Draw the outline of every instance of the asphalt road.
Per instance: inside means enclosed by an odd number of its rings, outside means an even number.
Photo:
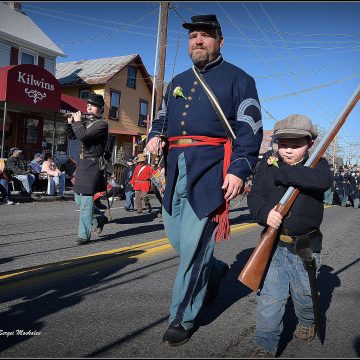
[[[73,201],[0,206],[1,227],[0,240],[0,358],[80,358],[84,357],[141,358],[247,358],[252,347],[256,313],[256,294],[238,281],[237,277],[250,255],[262,229],[251,221],[245,199],[240,203],[233,201],[230,216],[232,227],[231,240],[217,244],[215,255],[232,266],[230,272],[223,282],[219,296],[211,305],[203,308],[199,316],[199,328],[187,343],[177,348],[167,347],[161,340],[166,327],[172,287],[178,263],[178,258],[166,239],[161,219],[152,214],[140,215],[124,212],[124,201],[115,201],[112,211],[112,219],[99,237],[95,237],[90,244],[81,247],[75,244],[79,212]],[[352,358],[360,356],[359,273],[360,269],[359,210],[333,206],[326,208],[322,229],[324,236],[322,263],[319,278],[319,289],[323,324],[326,335],[324,345],[316,338],[309,344],[300,343],[292,338],[296,322],[291,298],[286,306],[285,325],[279,355],[285,358]],[[153,206],[158,210],[156,199],[152,199]]]

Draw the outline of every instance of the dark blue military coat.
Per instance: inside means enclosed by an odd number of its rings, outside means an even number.
[[[236,135],[230,166],[228,172],[237,176],[244,180],[250,175],[256,163],[263,135],[260,106],[254,79],[239,68],[225,61],[220,55],[217,60],[205,67],[201,72],[205,80],[215,94],[223,111]],[[168,137],[190,135],[196,135],[227,138],[224,127],[192,69],[175,76],[169,85],[156,119],[154,120],[148,138],[163,134]],[[208,216],[224,203],[224,192],[221,188],[223,181],[224,146],[195,146],[183,148],[174,148],[169,151],[167,159],[167,183],[163,200],[163,205],[166,211],[171,214],[171,206],[174,187],[176,182],[177,160],[180,153],[184,152],[188,175],[187,190],[187,198],[194,211],[199,219]],[[187,99],[173,96],[173,91],[178,86],[182,87],[182,92]]]
[[[108,124],[100,117],[91,116],[89,120],[78,122],[74,122],[66,125],[66,134],[69,139],[79,139],[81,143],[79,151],[79,157],[77,160],[76,172],[75,177],[74,192],[79,194],[92,195],[100,191],[104,191],[106,188],[104,173],[103,169],[100,169],[99,158],[104,155],[108,134]]]

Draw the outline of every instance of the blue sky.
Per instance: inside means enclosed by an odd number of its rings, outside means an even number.
[[[360,2],[182,2],[171,2],[175,10],[169,9],[165,80],[169,81],[171,77],[189,68],[191,63],[187,50],[187,32],[182,27],[182,19],[190,21],[191,16],[202,14],[216,14],[222,27],[225,42],[222,51],[224,59],[238,66],[255,78],[262,107],[264,130],[271,130],[275,122],[293,113],[300,113],[308,116],[326,132],[342,110],[360,82]],[[159,2],[84,2],[23,2],[23,11],[67,54],[66,58],[59,57],[57,62],[62,62],[134,54],[140,55],[150,75],[154,75],[154,67],[159,7]],[[339,133],[339,153],[348,161],[360,163],[360,103],[349,116]]]

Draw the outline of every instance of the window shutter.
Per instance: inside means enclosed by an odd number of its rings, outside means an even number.
[[[18,65],[18,58],[19,50],[17,48],[13,47],[11,47],[10,56],[10,65]]]
[[[38,66],[42,68],[44,68],[44,65],[45,61],[44,57],[40,56],[38,56]]]

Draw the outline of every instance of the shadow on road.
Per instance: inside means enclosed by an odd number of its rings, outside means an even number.
[[[205,326],[211,323],[236,302],[250,294],[253,291],[243,284],[238,280],[238,276],[255,248],[250,248],[244,250],[237,255],[236,260],[230,267],[230,271],[221,283],[219,294],[213,302],[207,306],[204,306],[200,311],[196,320],[198,326]]]
[[[326,342],[326,313],[331,305],[332,295],[336,287],[339,287],[341,283],[337,273],[333,273],[333,268],[327,265],[321,265],[319,275],[317,279],[319,297],[320,307],[320,314],[321,318],[320,320],[322,331],[324,335]],[[293,303],[290,298],[286,305],[285,313],[283,318],[284,322],[284,329],[281,335],[281,338],[277,355],[280,356],[287,346],[290,341],[292,341],[294,332],[298,321],[295,313]]]
[[[139,235],[140,234],[146,234],[152,232],[159,231],[164,229],[164,226],[161,224],[152,224],[154,225],[135,226],[137,227],[130,228],[123,230],[107,235],[101,236],[97,239],[92,240],[92,242],[94,242],[108,240],[118,239],[122,237]]]
[[[40,332],[44,329],[47,316],[56,313],[80,303],[93,289],[105,284],[111,276],[131,264],[137,262],[136,256],[144,252],[140,250],[121,253],[66,261],[20,270],[27,272],[19,275],[1,279],[0,283],[2,290],[0,297],[0,302],[3,303],[20,299],[15,304],[5,307],[5,311],[1,312],[1,329],[13,335],[2,337],[0,344],[0,352],[28,339],[30,335],[16,335],[16,330]],[[1,273],[2,278],[11,273]]]
[[[355,350],[358,357],[360,357],[360,336],[357,336],[353,341],[353,345]]]

